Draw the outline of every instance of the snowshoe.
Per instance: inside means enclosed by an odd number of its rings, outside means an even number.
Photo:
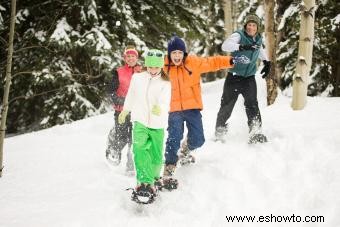
[[[152,188],[153,187],[149,184],[142,184],[133,190],[131,198],[132,200],[133,201],[139,204],[149,204],[153,202],[154,202],[156,195],[156,190]]]
[[[182,144],[181,146],[180,155],[178,157],[180,165],[185,166],[183,165],[187,165],[191,163],[195,163],[195,159],[193,155],[191,155],[192,150],[189,150],[186,139]]]
[[[162,183],[162,188],[164,188],[170,191],[178,188],[178,180],[170,177],[165,177],[167,178],[163,178]]]
[[[170,164],[166,164],[164,168],[163,177],[161,182],[162,184],[162,188],[164,188],[170,191],[174,189],[177,189],[178,185],[178,180],[173,178],[172,178],[174,174],[176,167],[176,165]]]
[[[194,156],[193,156],[190,154],[180,154],[179,157],[179,162],[181,166],[183,166],[193,163],[195,163],[195,160]]]
[[[258,134],[255,134],[251,136],[250,137],[248,143],[249,144],[263,143],[268,142],[268,140],[266,136],[260,133],[256,133]]]
[[[160,178],[156,178],[154,184],[154,185],[157,190],[158,191],[162,191],[164,185],[163,184],[163,180],[160,176]]]

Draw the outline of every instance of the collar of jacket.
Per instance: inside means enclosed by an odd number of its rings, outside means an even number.
[[[172,66],[177,66],[171,61],[170,63],[170,57],[166,56],[165,58],[165,62],[164,67],[165,68],[167,73],[169,73],[171,65]],[[183,66],[186,71],[188,71],[189,75],[193,74],[192,73],[192,71],[186,67],[185,62],[188,56],[186,53],[184,56],[181,64],[176,67],[178,67]]]

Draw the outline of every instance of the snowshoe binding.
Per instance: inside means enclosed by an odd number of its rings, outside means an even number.
[[[131,197],[132,201],[133,201],[139,204],[150,204],[154,202],[156,195],[157,197],[156,189],[154,188],[149,184],[141,184],[135,189],[133,189],[132,195]]]
[[[157,191],[162,191],[163,187],[164,187],[163,183],[163,179],[160,177],[158,178],[156,178],[154,183],[154,187],[155,187]]]
[[[181,166],[190,165],[188,164],[195,163],[195,160],[194,156],[193,156],[190,154],[180,154],[179,157],[179,162]]]
[[[178,188],[178,180],[170,177],[165,177],[167,178],[163,178],[162,183],[162,188],[166,189],[170,191]]]
[[[166,189],[170,191],[176,189],[177,189],[178,185],[178,180],[173,178],[174,173],[176,168],[176,165],[170,164],[166,164],[164,168],[163,177],[161,182],[162,184],[162,188]]]
[[[182,144],[181,146],[180,155],[178,156],[180,165],[184,166],[185,165],[192,164],[190,163],[195,163],[195,159],[193,155],[191,155],[192,152],[188,147],[186,139]]]

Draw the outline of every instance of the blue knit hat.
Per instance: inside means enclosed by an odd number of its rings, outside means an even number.
[[[182,39],[175,35],[173,35],[169,41],[168,44],[168,56],[170,56],[170,54],[172,51],[179,50],[183,52],[185,53],[183,54],[187,54],[186,49],[185,43]]]

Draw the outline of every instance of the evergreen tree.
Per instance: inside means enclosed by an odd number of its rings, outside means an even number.
[[[157,48],[166,50],[167,42],[173,32],[185,38],[191,51],[198,54],[204,54],[207,47],[211,40],[218,40],[214,37],[220,34],[218,30],[206,39],[215,16],[209,18],[206,14],[209,8],[214,8],[210,3],[202,0],[184,1],[175,0],[171,2],[163,0],[158,1],[126,0],[76,0],[72,2],[58,1],[19,1],[17,5],[17,18],[16,33],[14,42],[13,79],[11,90],[7,132],[15,133],[50,127],[54,125],[66,123],[106,111],[108,102],[105,88],[111,79],[111,72],[113,68],[121,64],[122,52],[128,43],[134,43],[141,52],[147,48]],[[5,44],[8,35],[9,3],[5,2],[0,4],[0,31],[1,43]],[[1,45],[1,59],[5,59],[6,45]],[[5,62],[0,63],[0,73],[4,73]],[[0,93],[4,94],[1,86]]]
[[[308,95],[340,96],[339,91],[339,73],[339,64],[338,62],[340,49],[339,42],[339,34],[335,31],[339,31],[339,19],[337,19],[340,8],[340,3],[335,0],[331,0],[329,1],[317,1],[316,3],[318,7],[315,16],[315,37],[313,49],[313,56],[311,73],[309,86],[308,87]],[[292,79],[295,71],[298,47],[300,16],[300,5],[294,2],[293,2],[284,11],[279,28],[283,35],[279,44],[278,57],[278,61],[283,71],[280,87],[284,90],[290,88],[292,84]]]

